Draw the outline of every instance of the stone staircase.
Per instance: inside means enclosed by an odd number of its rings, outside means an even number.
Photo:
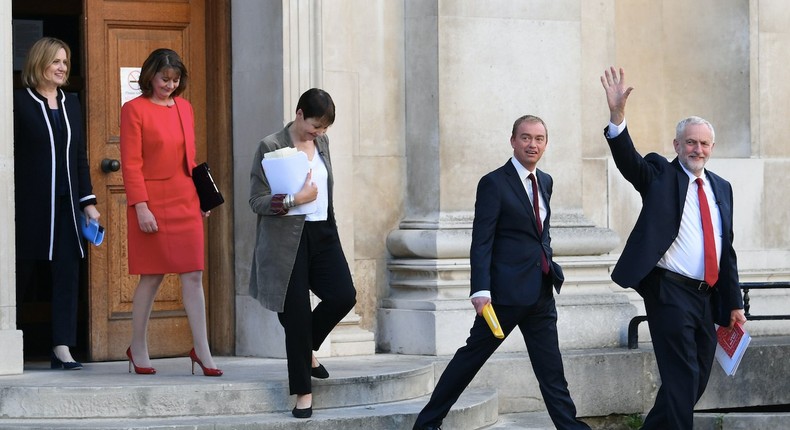
[[[83,371],[56,371],[47,369],[44,362],[27,367],[24,375],[0,377],[0,428],[77,429],[291,429],[410,429],[418,411],[424,406],[435,383],[434,357],[378,355],[326,359],[322,361],[332,373],[330,380],[314,380],[314,414],[310,420],[297,420],[291,416],[294,398],[287,395],[285,360],[235,357],[217,358],[218,365],[226,372],[220,379],[191,375],[188,358],[154,359],[157,375],[137,375],[127,373],[127,362],[88,363]],[[498,407],[496,391],[487,389],[470,389],[459,400],[446,420],[446,428],[463,429],[483,428],[497,422]]]
[[[47,363],[30,363],[22,375],[0,376],[0,429],[320,429],[334,430],[363,429],[410,429],[418,411],[424,406],[449,357],[380,354],[369,356],[323,358],[322,362],[332,374],[328,380],[314,380],[314,414],[310,420],[297,420],[289,414],[295,398],[288,395],[285,360],[238,357],[215,358],[225,375],[216,379],[191,374],[189,358],[154,359],[157,375],[129,375],[126,362],[87,363],[84,371],[50,371]],[[650,409],[659,382],[649,343],[639,349],[613,348],[563,351],[566,375],[580,415],[597,430],[628,429],[622,426],[605,425],[601,418],[615,414],[629,415]],[[484,366],[444,422],[443,428],[457,430],[552,429],[526,353],[497,353]],[[755,338],[735,377],[728,377],[716,366],[707,391],[697,406],[700,410],[790,404],[790,392],[785,388],[790,380],[790,338]],[[695,414],[695,430],[790,429],[790,413],[757,414],[708,412]]]

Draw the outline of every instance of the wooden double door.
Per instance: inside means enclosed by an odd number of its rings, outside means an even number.
[[[85,105],[89,161],[94,190],[97,196],[107,239],[101,247],[91,247],[89,262],[89,356],[92,361],[122,359],[131,337],[131,320],[132,300],[138,277],[129,275],[127,266],[126,221],[127,202],[120,170],[113,170],[120,158],[119,140],[122,94],[136,84],[133,73],[130,77],[128,68],[139,68],[152,50],[159,48],[171,48],[181,55],[189,74],[189,84],[184,95],[194,106],[198,163],[211,157],[214,169],[228,157],[229,147],[215,147],[210,155],[206,143],[212,135],[228,135],[229,111],[221,112],[229,95],[229,87],[207,84],[223,75],[207,77],[206,57],[219,53],[220,58],[227,58],[227,53],[220,52],[228,41],[227,25],[216,25],[227,20],[227,1],[215,0],[83,0]],[[150,319],[148,340],[151,357],[186,355],[192,345],[191,333],[181,299],[180,283],[177,275],[167,275],[159,293]],[[232,287],[216,281],[231,270],[227,261],[212,259],[207,251],[204,281],[212,345],[216,353],[231,353],[232,325],[226,320],[232,317]],[[206,250],[212,249],[214,238],[222,237],[222,226],[216,226],[209,232],[209,223],[230,222],[228,207],[213,212],[214,218],[206,222]],[[209,108],[207,88],[212,88],[213,105]],[[207,27],[206,16],[226,14],[213,18],[212,26]],[[209,114],[216,120],[208,126]],[[229,244],[216,243],[221,249]],[[219,66],[229,66],[221,61]]]

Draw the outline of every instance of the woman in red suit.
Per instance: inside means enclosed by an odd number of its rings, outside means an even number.
[[[216,367],[208,345],[202,275],[204,267],[204,242],[202,217],[207,217],[209,213],[200,211],[198,195],[191,177],[195,154],[194,116],[191,104],[179,96],[185,89],[187,82],[187,70],[177,53],[169,49],[157,49],[150,54],[143,64],[139,79],[142,95],[124,104],[121,110],[121,147],[122,170],[127,199],[128,265],[130,273],[141,275],[133,299],[132,322],[132,342],[126,353],[137,374],[152,374],[156,372],[151,364],[147,346],[147,327],[154,300],[166,273],[178,273],[182,284],[183,302],[191,328],[194,346],[190,354],[194,374],[194,364],[198,363],[206,376],[222,376],[222,371]]]

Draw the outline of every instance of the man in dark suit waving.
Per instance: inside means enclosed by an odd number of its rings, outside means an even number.
[[[514,156],[503,166],[484,176],[478,184],[470,254],[471,270],[471,300],[477,315],[465,346],[458,350],[441,377],[428,403],[420,413],[414,425],[414,429],[438,429],[449,410],[486,361],[503,341],[494,336],[481,315],[483,307],[491,302],[506,337],[516,326],[522,332],[547,410],[558,429],[590,429],[587,425],[576,419],[576,409],[568,390],[559,348],[556,323],[557,315],[551,285],[559,292],[564,279],[560,266],[553,262],[549,231],[551,210],[549,205],[553,184],[551,176],[535,168],[549,142],[545,122],[536,116],[527,115],[515,120],[510,141]]]
[[[636,151],[625,123],[625,105],[632,88],[626,86],[623,71],[612,68],[601,77],[610,112],[610,123],[605,132],[616,166],[641,195],[643,206],[635,226],[612,273],[612,279],[624,288],[633,287],[643,297],[656,358],[662,382],[654,406],[646,418],[643,429],[691,430],[693,426],[693,408],[705,390],[713,362],[716,344],[715,324],[732,327],[736,323],[745,323],[742,295],[739,286],[735,251],[733,247],[733,200],[731,184],[704,168],[715,144],[713,126],[700,117],[686,118],[678,123],[673,143],[677,156],[672,162],[653,152],[643,157]]]

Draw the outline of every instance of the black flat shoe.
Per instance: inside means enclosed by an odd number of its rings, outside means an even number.
[[[295,406],[292,411],[293,417],[301,419],[310,418],[312,414],[312,408],[310,405],[310,407],[302,409],[296,408]]]
[[[77,370],[84,368],[82,364],[78,362],[64,362],[57,358],[57,357],[53,351],[51,358],[51,369]]]
[[[329,376],[329,374],[325,367],[321,364],[320,363],[318,367],[311,367],[311,376],[318,379],[327,379]]]

